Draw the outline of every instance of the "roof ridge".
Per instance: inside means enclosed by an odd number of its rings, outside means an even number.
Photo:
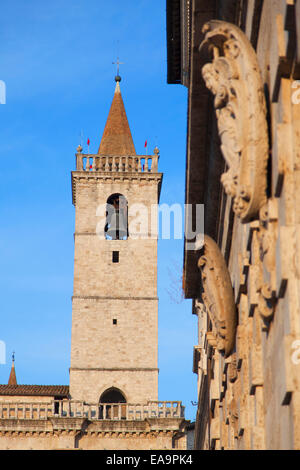
[[[47,384],[49,385],[41,384],[0,384],[0,387],[41,387],[45,388],[50,387],[69,387],[69,385],[57,384]]]
[[[63,396],[67,396],[69,392],[69,385],[47,385],[25,384],[0,384],[0,395],[39,395],[58,396],[56,395]]]

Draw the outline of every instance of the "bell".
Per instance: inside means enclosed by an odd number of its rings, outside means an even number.
[[[127,224],[124,218],[123,211],[121,211],[117,209],[116,208],[111,216],[110,222],[107,231],[107,235],[113,239],[114,240],[118,239],[122,239],[126,236],[127,238]]]

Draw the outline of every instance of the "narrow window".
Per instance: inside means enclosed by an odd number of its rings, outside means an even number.
[[[114,263],[118,263],[119,261],[119,251],[113,251],[112,254],[112,262]]]
[[[113,319],[113,324],[116,325],[117,323],[117,319]]]

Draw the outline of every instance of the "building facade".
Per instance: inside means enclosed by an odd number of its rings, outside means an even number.
[[[187,435],[182,402],[158,402],[158,359],[157,236],[156,219],[162,176],[158,171],[159,152],[156,147],[153,155],[136,155],[120,89],[120,79],[117,75],[115,92],[99,149],[97,154],[83,154],[81,145],[76,150],[76,170],[72,172],[72,193],[75,210],[75,222],[74,287],[72,301],[72,326],[70,386],[58,386],[18,385],[14,365],[7,385],[0,385],[0,449],[109,449],[113,450],[146,449],[187,449]]]
[[[195,449],[300,449],[300,335],[299,212],[298,193],[300,142],[300,52],[299,45],[300,23],[300,0],[234,0],[205,2],[201,0],[167,0],[168,84],[180,83],[188,87],[187,151],[186,158],[186,204],[204,204],[204,237],[199,236],[197,249],[191,251],[185,245],[183,282],[186,298],[193,298],[193,313],[198,316],[199,341],[194,348],[193,369],[198,376],[198,406],[195,434]]]

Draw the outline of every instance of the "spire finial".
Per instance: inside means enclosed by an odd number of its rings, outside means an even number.
[[[12,361],[14,364],[15,360],[15,351],[13,351],[12,354]]]
[[[116,62],[112,62],[112,64],[117,65],[117,75],[115,76],[115,80],[116,82],[120,82],[121,80],[121,76],[119,74],[119,65],[123,64],[125,64],[119,61],[119,57],[118,56]]]

